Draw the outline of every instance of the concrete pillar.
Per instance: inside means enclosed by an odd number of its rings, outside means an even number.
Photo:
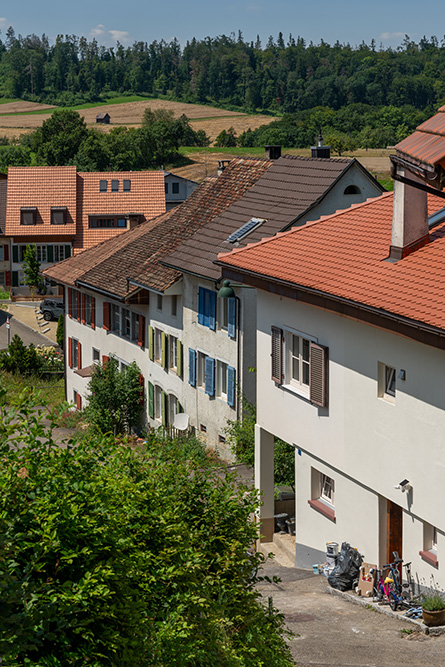
[[[274,444],[273,435],[266,431],[257,424],[255,426],[255,487],[260,491],[261,495],[262,504],[258,512],[258,517],[261,524],[260,532],[262,536],[260,541],[265,542],[271,542],[273,538],[274,528]]]

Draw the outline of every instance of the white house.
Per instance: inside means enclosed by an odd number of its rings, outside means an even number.
[[[395,549],[412,567],[419,584],[427,585],[433,580],[444,587],[445,522],[442,509],[445,503],[445,379],[441,368],[445,363],[445,210],[443,196],[426,195],[434,190],[426,183],[444,184],[444,152],[430,153],[431,132],[429,127],[398,145],[394,162],[395,192],[242,249],[218,257],[226,278],[257,288],[257,412],[255,464],[256,484],[265,496],[261,513],[263,538],[269,542],[273,532],[273,436],[295,445],[296,515],[296,565],[306,567],[323,560],[327,541],[348,541],[362,552],[369,563],[388,563]]]

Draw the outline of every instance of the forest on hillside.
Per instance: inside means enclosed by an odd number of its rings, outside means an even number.
[[[137,42],[127,48],[117,42],[116,47],[100,46],[97,41],[71,35],[59,35],[52,45],[46,36],[29,35],[22,37],[9,28],[0,44],[0,97],[25,99],[68,106],[94,101],[111,91],[139,93],[157,96],[163,95],[189,102],[231,105],[250,111],[264,111],[283,114],[320,107],[336,110],[350,104],[401,107],[405,105],[429,113],[445,102],[445,37],[441,42],[435,37],[423,38],[417,43],[406,37],[397,49],[377,47],[374,41],[354,47],[348,44],[308,43],[301,37],[294,39],[291,34],[286,43],[281,32],[275,41],[271,36],[266,44],[245,41],[242,33],[190,40],[182,49],[176,38],[171,41]]]

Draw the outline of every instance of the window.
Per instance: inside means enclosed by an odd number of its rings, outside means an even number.
[[[173,424],[176,414],[177,414],[181,411],[180,408],[180,404],[178,400],[174,395],[170,394],[168,397],[169,419],[169,424]]]
[[[114,228],[127,228],[127,221],[125,217],[121,216],[111,216],[103,217],[93,216],[89,216],[89,228],[101,228],[105,229]]]
[[[197,358],[197,385],[202,388],[205,384],[205,361],[209,356],[204,353],[198,351]]]
[[[67,211],[67,207],[51,207],[51,225],[62,225],[66,224]]]
[[[131,190],[131,180],[128,179],[124,179],[123,182],[123,192],[130,192]]]
[[[229,314],[228,316],[229,306],[229,298],[218,298],[218,325],[219,329],[227,331],[228,327],[228,322]]]
[[[99,188],[100,192],[107,192],[107,180],[100,180],[100,184],[99,182],[100,187]]]
[[[396,369],[379,361],[378,364],[378,396],[392,403],[395,403],[396,389]]]
[[[161,420],[162,416],[162,391],[161,387],[157,386],[155,386],[155,419],[160,420]]]
[[[4,261],[4,246],[1,245],[0,248],[0,261]]]
[[[169,187],[167,181],[165,184],[165,194],[168,194],[169,192]]]
[[[82,398],[80,394],[75,390],[73,390],[73,401],[75,405],[77,410],[81,410],[82,408]]]
[[[4,271],[0,271],[0,286],[4,287],[5,285],[5,273]]]
[[[121,320],[120,315],[120,309],[119,305],[111,304],[111,330],[116,333],[120,335],[121,331],[120,330],[120,324]]]
[[[129,310],[123,307],[122,312],[122,336],[127,338],[130,339],[131,337],[131,314]]]
[[[33,207],[21,207],[21,214],[20,225],[36,225],[37,208]]]
[[[71,297],[69,296],[69,300],[71,300],[71,308],[69,302],[69,314],[71,314],[71,317],[75,319],[80,319],[80,293],[76,290],[73,289],[68,292]]]
[[[53,248],[53,253],[54,261],[57,262],[61,261],[65,259],[65,246],[63,245],[54,245]]]
[[[224,444],[226,443],[226,439],[223,435],[219,434],[218,437],[219,444]]]
[[[298,332],[272,327],[271,332],[271,378],[277,385],[282,385],[298,394],[309,398],[312,403],[320,407],[328,407],[328,348],[319,344],[308,336]]]
[[[45,245],[36,245],[36,253],[38,262],[42,263],[46,263],[47,261],[47,246]]]
[[[118,192],[119,190],[119,182],[117,179],[113,179],[112,181],[111,179],[111,191],[114,192]]]
[[[84,314],[85,324],[89,326],[93,326],[94,318],[93,311],[95,308],[95,299],[87,294],[83,294],[84,302]]]
[[[200,287],[198,293],[198,323],[215,331],[216,325],[216,292]]]
[[[178,339],[170,334],[168,338],[169,346],[169,354],[168,356],[170,369],[177,373],[178,365]]]
[[[138,342],[139,338],[139,316],[137,313],[133,312],[131,314],[131,338],[132,342]]]
[[[173,182],[172,185],[172,194],[179,194],[179,182]]]
[[[154,360],[160,363],[161,362],[162,354],[162,334],[161,330],[155,328],[154,333]]]
[[[221,361],[217,361],[216,386],[216,392],[218,396],[222,398],[227,399],[227,371],[228,365]]]
[[[423,527],[423,550],[419,551],[419,554],[423,560],[424,560],[435,567],[438,567],[438,563],[437,542],[438,538],[437,533],[437,528],[426,522],[424,522]]]
[[[336,520],[335,516],[334,501],[335,482],[331,477],[311,467],[311,498],[308,502],[311,507],[331,520],[335,522]]]
[[[200,424],[200,430],[202,433],[206,433],[207,432],[207,428],[204,424]]]
[[[99,363],[100,361],[100,350],[97,349],[93,347],[92,350],[92,359],[93,363]]]
[[[171,313],[173,317],[176,317],[177,313],[177,295],[173,295],[171,298]]]
[[[163,305],[163,296],[159,294],[157,296],[157,309],[160,311],[162,311]]]
[[[68,338],[68,364],[70,368],[75,369],[80,369],[82,364],[81,359],[81,344],[77,339],[73,338]]]
[[[344,195],[350,195],[361,194],[361,191],[359,187],[355,185],[350,185],[346,187],[344,191]]]

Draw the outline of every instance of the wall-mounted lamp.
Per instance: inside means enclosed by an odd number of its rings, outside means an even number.
[[[406,370],[402,369],[399,371],[398,378],[399,380],[405,381],[406,379]]]
[[[221,287],[218,292],[217,295],[218,298],[233,298],[236,296],[234,291],[229,280],[224,280]]]
[[[409,481],[410,480],[404,479],[399,484],[394,486],[395,489],[400,490],[403,492],[408,492],[412,490],[412,486]]]

